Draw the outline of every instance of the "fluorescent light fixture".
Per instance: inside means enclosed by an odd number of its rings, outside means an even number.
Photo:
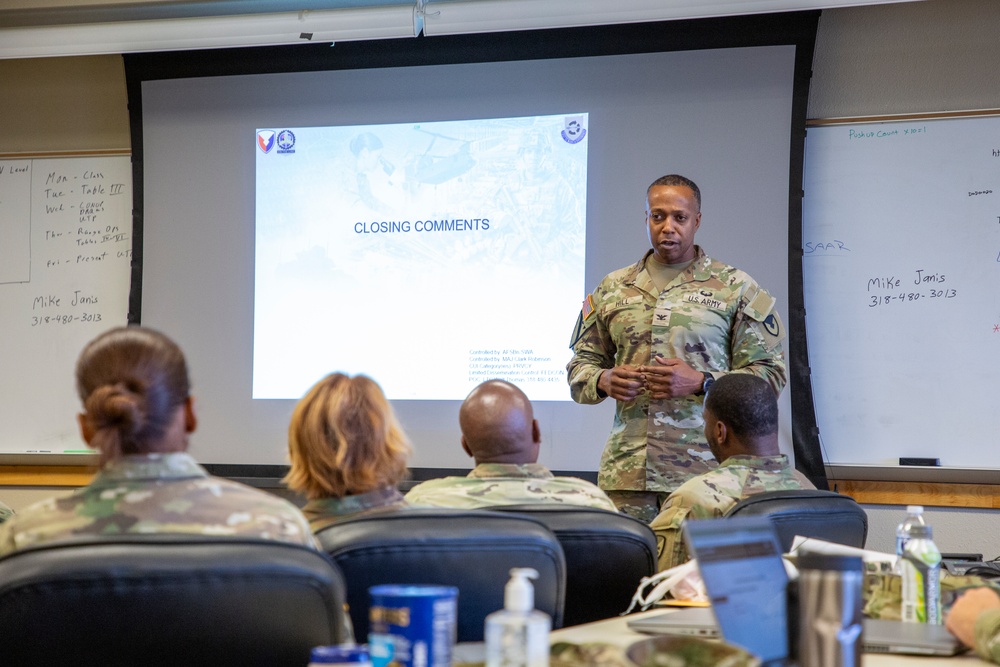
[[[427,3],[424,8],[424,34],[429,36],[613,24],[793,11],[911,1],[907,0],[440,0]]]
[[[272,45],[414,37],[420,33],[420,17],[415,4],[340,9],[175,19],[107,22],[101,23],[0,29],[0,58],[17,58],[204,49]]]

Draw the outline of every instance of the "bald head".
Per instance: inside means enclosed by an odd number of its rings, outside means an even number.
[[[470,393],[461,406],[459,414],[463,448],[475,459],[476,463],[507,463],[521,464],[537,462],[540,433],[529,398],[513,384],[500,380],[490,380],[479,385]]]

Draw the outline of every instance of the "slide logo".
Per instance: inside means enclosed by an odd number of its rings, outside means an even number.
[[[277,153],[294,153],[295,137],[294,133],[287,129],[280,132],[277,136],[277,141],[279,149]]]
[[[564,128],[561,134],[562,138],[568,143],[572,144],[576,144],[583,140],[587,133],[586,129],[583,125],[583,117],[579,116],[567,117],[564,122]]]
[[[263,153],[269,153],[273,148],[275,144],[275,132],[270,130],[264,130],[257,133],[257,142],[258,146]]]

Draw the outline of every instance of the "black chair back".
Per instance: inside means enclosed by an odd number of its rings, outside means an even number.
[[[555,533],[564,551],[567,568],[567,583],[564,625],[570,626],[604,619],[618,615],[626,610],[642,578],[655,574],[657,565],[657,546],[654,534],[646,524],[629,516],[601,509],[540,503],[495,507],[499,511],[521,513],[542,521]]]
[[[310,548],[267,540],[214,538],[180,535],[152,535],[52,543],[13,552],[0,559],[0,627],[4,628],[0,662],[7,667],[26,665],[123,666],[212,665],[216,667],[256,664],[302,666],[308,663],[312,646],[340,643],[349,639],[343,609],[345,590],[341,574],[325,554]]]
[[[767,516],[775,526],[783,550],[788,553],[796,535],[817,538],[862,549],[866,542],[868,527],[867,515],[862,507],[850,497],[835,492],[811,489],[796,490],[774,491],[756,494],[742,500],[729,510],[726,516]]]
[[[556,537],[540,522],[526,517],[480,510],[416,509],[408,508],[349,519],[320,530],[316,535],[322,546],[342,570],[348,587],[347,598],[356,637],[362,643],[366,641],[369,625],[369,587],[382,584],[414,584],[455,586],[459,588],[457,630],[457,642],[482,642],[485,616],[503,607],[504,588],[513,567],[533,567],[541,575],[535,582],[535,608],[551,615],[554,629],[562,626],[565,600],[566,567],[562,549]]]

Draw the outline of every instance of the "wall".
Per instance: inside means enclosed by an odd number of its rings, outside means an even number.
[[[1000,4],[989,0],[929,0],[922,2],[823,11],[819,23],[808,109],[810,119],[977,109],[1000,109],[1000,43],[995,37],[1000,24]],[[926,516],[935,530],[935,539],[942,550],[980,552],[988,558],[1000,556],[1000,514],[992,509],[930,509]],[[868,547],[885,551],[893,549],[895,525],[901,520],[905,508],[886,505],[865,505],[870,518]]]
[[[12,60],[0,60],[0,120],[3,130],[0,134],[0,154],[19,153],[35,154],[56,151],[84,151],[105,149],[128,149],[130,145],[128,113],[123,60],[118,56],[95,56],[91,57]]]
[[[96,56],[98,57],[18,60],[0,60],[0,154],[39,154],[51,152],[77,152],[130,148],[129,125],[123,62],[119,56]],[[16,510],[49,497],[68,494],[72,488],[47,485],[44,479],[36,483],[18,480],[14,471],[0,471],[0,483],[10,484],[0,490],[0,499]],[[67,382],[73,381],[67,373]]]
[[[819,22],[808,111],[808,118],[822,118],[991,108],[1000,108],[1000,42],[995,38],[1000,21],[1000,6],[990,0],[927,0],[918,2],[823,11]]]
[[[946,508],[934,507],[925,509],[925,518],[934,531],[933,538],[943,552],[982,553],[987,560],[1000,556],[1000,542],[997,538],[997,531],[1000,527],[999,513],[994,510],[972,510],[961,508]],[[864,505],[869,521],[868,548],[890,553],[894,550],[895,528],[905,515],[905,506]]]
[[[919,2],[824,11],[819,24],[808,112],[809,118],[820,118],[1000,107],[1000,41],[995,39],[1000,26],[1000,4],[990,0],[929,0]],[[0,61],[0,117],[5,131],[0,134],[0,153],[125,148],[129,146],[125,85],[120,58],[110,56],[22,61]],[[1000,513],[989,510],[944,508],[927,511],[942,550],[983,552],[989,558],[1000,555]],[[904,512],[900,506],[866,505],[870,519],[869,547],[882,550],[892,550],[894,528]],[[47,488],[21,486],[4,488],[0,496],[15,509],[48,494]]]

